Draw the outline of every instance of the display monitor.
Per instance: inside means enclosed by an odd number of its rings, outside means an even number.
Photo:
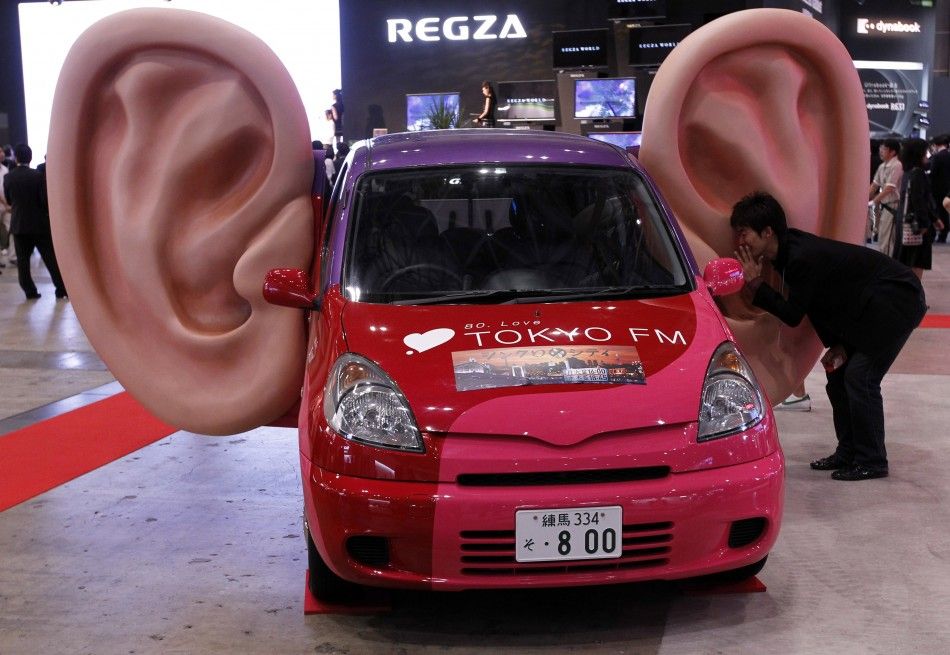
[[[460,92],[446,92],[444,93],[407,94],[407,131],[416,131],[436,129],[443,127],[457,127],[459,120],[459,112]]]
[[[642,133],[637,131],[635,132],[593,132],[586,135],[593,139],[613,144],[622,148],[633,147],[640,147]]]
[[[497,83],[496,94],[497,102],[495,115],[498,121],[555,121],[556,84],[554,80],[535,80],[533,81],[503,81]]]
[[[667,14],[667,0],[609,0],[608,16],[612,19],[635,19],[658,18],[665,18]]]
[[[670,52],[692,31],[692,26],[688,24],[671,24],[663,25],[629,27],[629,64],[633,66],[659,66]]]
[[[636,78],[588,78],[575,80],[574,101],[574,118],[636,118]]]
[[[599,67],[606,67],[608,63],[608,51],[609,29],[595,29],[560,31],[552,32],[553,56],[553,68],[560,69]]]

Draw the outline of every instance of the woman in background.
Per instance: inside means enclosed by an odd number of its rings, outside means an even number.
[[[901,182],[900,203],[901,228],[898,232],[898,244],[896,258],[906,265],[912,268],[918,279],[922,278],[923,271],[932,269],[932,247],[935,231],[942,229],[942,223],[934,224],[935,214],[932,205],[932,194],[928,177],[924,169],[928,148],[927,141],[917,138],[912,138],[902,141],[899,158],[904,170]],[[919,245],[901,243],[902,235],[911,232],[921,236]],[[913,225],[913,230],[909,231],[906,226]]]
[[[493,87],[489,81],[483,81],[481,87],[482,93],[485,98],[483,111],[473,120],[476,124],[480,123],[487,127],[495,127],[495,110],[497,101]]]
[[[333,145],[338,145],[343,142],[343,122],[344,108],[342,92],[339,88],[332,91],[334,101],[327,113],[328,120],[332,120],[334,127]]]

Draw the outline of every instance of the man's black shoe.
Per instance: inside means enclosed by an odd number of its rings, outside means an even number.
[[[29,300],[39,299],[42,295],[39,293],[34,293],[32,294],[26,294],[26,299]]]
[[[841,458],[836,453],[831,455],[811,462],[810,467],[815,470],[819,470],[823,471],[840,469],[850,467],[851,463]]]
[[[879,478],[887,477],[889,474],[887,468],[870,468],[859,464],[855,464],[846,468],[842,468],[832,473],[831,478],[835,480],[844,481],[855,481]]]
[[[59,291],[61,290],[57,290],[56,292],[55,290],[55,297],[58,299],[63,299],[68,297],[67,293],[65,290]]]

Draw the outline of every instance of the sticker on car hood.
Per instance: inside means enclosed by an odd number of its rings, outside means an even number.
[[[452,356],[456,388],[459,391],[545,384],[646,384],[642,361],[636,347],[592,344],[578,344],[565,347],[506,348],[453,351]]]

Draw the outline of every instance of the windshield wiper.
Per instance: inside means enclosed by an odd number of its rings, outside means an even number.
[[[599,298],[629,296],[633,298],[646,298],[683,293],[687,291],[683,286],[669,285],[631,285],[610,287],[599,289],[554,289],[550,290],[526,289],[471,290],[442,295],[394,300],[390,304],[397,305],[464,304],[498,303],[496,304],[525,304],[541,302],[554,302],[574,300],[594,300]]]
[[[554,302],[576,300],[593,300],[608,297],[648,298],[683,293],[687,291],[683,286],[675,285],[629,285],[627,286],[616,286],[595,290],[580,289],[567,292],[554,291],[530,296],[520,296],[507,301],[516,304],[524,304],[540,302]]]
[[[472,304],[507,301],[525,291],[504,289],[488,290],[472,290],[435,296],[407,298],[391,301],[392,305],[419,305],[460,303],[461,304]],[[531,290],[527,293],[536,293]]]

